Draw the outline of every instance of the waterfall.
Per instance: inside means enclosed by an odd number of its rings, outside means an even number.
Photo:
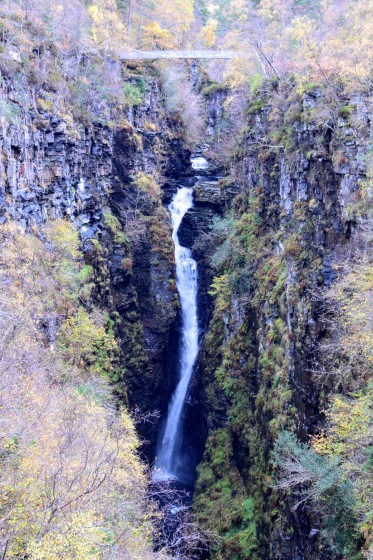
[[[175,246],[176,276],[176,282],[179,295],[182,318],[182,328],[180,366],[178,383],[170,401],[164,432],[160,441],[154,474],[155,479],[161,479],[178,478],[181,459],[182,415],[185,400],[189,384],[198,352],[197,286],[197,265],[191,254],[191,250],[180,245],[178,237],[178,229],[185,214],[193,205],[193,188],[181,187],[177,192],[169,206],[173,230],[172,236]]]
[[[202,156],[198,156],[194,158],[193,157],[192,165],[193,163],[193,168],[198,171],[199,170],[207,170],[209,166],[208,161]]]

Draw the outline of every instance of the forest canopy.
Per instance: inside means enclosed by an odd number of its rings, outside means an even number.
[[[246,85],[257,75],[281,79],[296,75],[296,80],[303,86],[312,78],[324,81],[339,80],[346,84],[366,88],[370,83],[373,42],[371,30],[373,25],[373,0],[318,0],[314,2],[307,0],[226,0],[216,3],[199,0],[170,1],[164,0],[154,3],[147,0],[92,0],[83,4],[75,0],[60,0],[57,5],[49,0],[5,0],[1,5],[0,62],[4,65],[6,59],[26,66],[32,64],[33,57],[40,59],[46,50],[66,57],[62,73],[72,75],[84,55],[98,54],[102,57],[114,56],[127,48],[149,49],[206,48],[232,48],[245,53],[243,57],[228,63],[226,75],[234,88]],[[41,69],[38,61],[36,72]]]

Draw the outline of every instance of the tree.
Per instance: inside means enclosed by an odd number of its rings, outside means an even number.
[[[193,8],[194,4],[193,0],[176,0],[172,2],[168,0],[159,0],[156,4],[152,15],[152,19],[147,25],[143,26],[145,33],[144,39],[147,45],[152,44],[158,48],[165,48],[178,47],[182,45],[190,29],[191,24],[193,20]]]
[[[217,23],[218,22],[214,21],[202,28],[201,32],[202,38],[204,43],[207,48],[211,48],[214,44],[216,39]]]
[[[300,443],[291,432],[282,432],[276,441],[273,455],[273,459],[276,470],[276,487],[285,490],[290,488],[294,491],[298,491],[299,498],[294,507],[299,507],[304,501],[308,500],[316,511],[323,516],[324,526],[323,532],[329,547],[336,553],[348,558],[359,553],[362,544],[362,540],[358,530],[358,517],[356,513],[356,501],[353,482],[346,478],[337,457],[326,457],[318,453],[304,443]]]
[[[97,311],[89,315],[74,296],[80,281],[70,284],[64,270],[74,270],[77,276],[82,265],[77,233],[68,222],[58,220],[47,226],[44,243],[34,236],[26,234],[21,227],[9,223],[0,227],[0,390],[1,396],[0,419],[0,554],[4,560],[17,560],[24,557],[34,560],[47,560],[87,558],[128,560],[166,558],[166,552],[154,553],[152,543],[153,523],[153,509],[146,494],[146,474],[137,452],[139,443],[132,420],[125,409],[117,410],[108,383],[95,368],[90,368],[89,378],[82,361],[93,363],[102,347],[110,353],[113,340],[96,318],[103,315]],[[69,336],[69,344],[60,350],[62,344],[54,345],[45,326],[54,323],[55,335],[65,341]]]
[[[161,50],[171,49],[173,45],[169,31],[166,29],[161,27],[159,23],[155,22],[151,22],[142,28],[144,32],[143,38],[144,46]]]
[[[319,364],[315,369],[314,378],[319,384],[326,385],[334,391],[326,404],[324,425],[318,434],[311,439],[312,450],[325,461],[337,463],[340,471],[340,487],[349,483],[353,498],[350,509],[355,526],[355,532],[364,536],[364,554],[367,558],[371,557],[373,550],[372,538],[373,534],[372,508],[373,502],[373,489],[371,472],[372,462],[371,444],[373,431],[372,382],[372,337],[371,302],[372,280],[372,235],[371,208],[365,199],[364,210],[369,216],[360,222],[360,228],[341,255],[337,266],[338,278],[318,303],[324,307],[323,319],[327,329],[327,335],[320,345]],[[340,517],[335,517],[341,522]]]
[[[203,117],[201,98],[193,89],[188,76],[181,65],[167,63],[162,65],[161,69],[163,85],[163,90],[165,94],[166,105],[169,111],[177,113],[181,119],[187,133],[187,138],[191,143],[196,142],[201,136],[204,124]]]
[[[127,31],[129,37],[131,32],[132,14],[132,0],[129,0],[128,15],[128,22]]]

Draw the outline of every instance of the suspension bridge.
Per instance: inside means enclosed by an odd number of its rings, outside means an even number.
[[[123,60],[143,60],[166,59],[217,59],[226,60],[235,58],[244,55],[238,51],[228,50],[156,50],[152,51],[132,50],[120,52],[120,58]]]

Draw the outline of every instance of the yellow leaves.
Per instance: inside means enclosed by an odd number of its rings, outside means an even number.
[[[144,42],[145,46],[152,48],[163,49],[171,48],[172,44],[170,34],[168,30],[162,27],[156,22],[151,22],[142,28],[144,32]]]
[[[354,508],[359,518],[362,531],[372,530],[371,506],[373,493],[371,474],[371,461],[370,450],[373,434],[373,390],[369,387],[367,391],[347,397],[335,397],[327,414],[326,428],[323,433],[313,438],[312,445],[316,452],[334,459],[339,459],[345,477],[353,481],[355,502]],[[366,534],[367,542],[371,542],[371,537]]]
[[[353,357],[362,354],[369,362],[373,362],[373,265],[367,262],[354,266],[353,271],[347,274],[338,284],[336,291],[336,296],[341,305],[341,321],[345,331],[343,338],[343,343],[345,348]]]
[[[228,35],[235,35],[235,42],[239,49],[244,43],[248,54],[243,63],[253,67],[253,73],[260,72],[266,77],[294,74],[298,80],[324,80],[339,76],[347,86],[359,89],[368,86],[371,80],[371,69],[370,62],[373,56],[373,0],[349,0],[342,3],[338,0],[323,2],[319,8],[313,9],[293,0],[261,0],[256,10],[247,6],[241,11],[246,14],[246,24],[241,17],[237,29],[231,28],[225,38],[225,42],[228,46],[231,39]],[[239,66],[235,67],[231,65],[227,72],[229,79],[236,83],[235,74],[240,72],[241,76],[238,82],[242,81],[242,72]]]
[[[4,442],[3,445],[4,449],[11,452],[16,450],[17,448],[16,442],[15,441],[13,437],[12,439]]]
[[[93,42],[98,44],[107,48],[115,48],[114,41],[121,45],[126,34],[126,30],[119,12],[115,4],[109,0],[97,0],[88,7],[87,11],[92,21],[91,28],[91,33]]]
[[[257,71],[256,66],[252,58],[249,57],[245,60],[237,58],[228,61],[227,66],[227,83],[229,84],[229,88],[234,92],[239,91],[248,86],[253,77]],[[229,97],[226,103],[226,107],[235,102],[234,96],[231,100]]]
[[[241,23],[245,23],[248,19],[248,15],[247,4],[246,0],[232,0],[230,6],[231,9],[234,15],[240,22]]]
[[[93,551],[94,547],[102,544],[109,545],[106,539],[108,530],[118,542],[131,542],[133,529],[137,526],[137,517],[142,525],[142,509],[141,502],[145,485],[143,469],[137,457],[138,440],[133,425],[126,411],[122,410],[118,416],[106,409],[93,397],[79,395],[70,384],[50,386],[46,377],[43,386],[47,398],[40,404],[37,392],[30,393],[30,383],[26,388],[16,378],[17,393],[3,388],[2,393],[8,404],[7,423],[3,424],[11,432],[17,431],[18,439],[8,437],[2,446],[9,454],[5,458],[3,454],[0,481],[1,508],[6,512],[6,524],[0,527],[10,537],[9,558],[14,558],[27,552],[31,559],[42,560],[88,558],[102,558],[101,550]],[[20,393],[25,393],[34,403],[27,413],[22,409],[21,419],[9,413],[17,406]],[[120,511],[124,506],[133,521],[128,526]],[[143,540],[141,548],[146,558],[147,541]],[[114,518],[107,517],[106,511],[118,511]],[[39,386],[38,380],[31,377],[31,382]],[[96,390],[105,390],[101,383]]]
[[[214,21],[209,23],[209,24],[202,28],[201,33],[201,34],[204,44],[207,48],[212,48],[215,42],[215,35],[217,28],[217,21]]]
[[[227,274],[225,274],[218,277],[214,277],[208,293],[213,296],[217,296],[216,303],[216,308],[221,311],[225,310],[230,306],[231,300],[231,289],[229,285],[229,278]]]
[[[306,49],[312,51],[316,46],[314,41],[315,37],[314,28],[314,22],[305,16],[300,16],[302,17],[297,17],[292,20],[292,25],[287,31],[288,36],[290,40],[292,39],[296,41],[300,44],[303,51]]]
[[[145,174],[144,172],[140,171],[135,178],[135,182],[139,187],[143,193],[149,195],[153,202],[159,203],[161,196],[161,189],[159,185],[153,176]]]
[[[181,45],[184,39],[185,35],[188,31],[193,20],[193,12],[194,0],[158,0],[154,6],[154,10],[152,14],[152,21],[142,26],[144,33],[143,41],[146,46],[161,49],[173,48]]]
[[[323,454],[340,457],[347,461],[351,461],[356,453],[361,453],[363,448],[368,445],[371,440],[373,433],[373,417],[372,400],[373,394],[371,390],[366,394],[359,394],[349,400],[341,397],[335,397],[332,402],[332,405],[326,416],[328,429],[322,434],[314,438],[313,445],[316,451]]]
[[[60,560],[62,557],[65,560],[84,560],[88,558],[92,560],[99,560],[102,558],[101,551],[99,547],[104,544],[106,535],[100,526],[99,518],[92,512],[85,512],[72,515],[67,525],[62,527],[59,531],[52,531],[45,534],[41,539],[35,540],[30,544],[27,550],[33,560]]]
[[[82,255],[80,248],[80,243],[77,230],[70,222],[59,218],[48,223],[45,230],[48,239],[61,256],[69,258],[75,261],[81,259]],[[94,6],[90,7],[94,9]]]
[[[209,295],[216,295],[218,294],[226,291],[228,286],[229,280],[229,278],[227,274],[225,274],[218,277],[214,277],[209,292],[208,290]]]
[[[92,18],[95,23],[99,22],[101,18],[100,19],[98,8],[96,5],[92,5],[88,7],[88,12]]]
[[[82,361],[95,373],[100,373],[100,362],[102,362],[103,369],[110,370],[109,364],[112,353],[118,348],[113,337],[107,333],[103,323],[104,317],[97,310],[93,315],[89,315],[83,307],[79,307],[77,312],[67,318],[62,325],[60,331],[60,340],[61,348],[67,357],[71,358],[73,363],[79,366]]]
[[[331,398],[330,407],[327,411],[324,431],[312,439],[312,444],[315,451],[338,462],[344,479],[350,482],[354,490],[354,509],[359,528],[365,535],[368,545],[371,541],[372,520],[371,507],[373,496],[373,489],[371,473],[372,463],[371,443],[373,436],[373,385],[371,379],[373,352],[373,267],[369,256],[370,246],[366,245],[366,253],[357,253],[354,258],[341,265],[341,277],[329,291],[330,302],[336,310],[333,323],[334,337],[331,344],[341,345],[341,351],[337,358],[334,354],[333,366],[336,364],[342,374],[345,366],[349,368],[348,383],[357,386],[356,392],[345,395],[338,395]],[[340,380],[336,378],[337,386]]]
[[[187,32],[193,19],[194,0],[158,0],[157,5],[156,12],[159,16],[160,20],[168,23],[168,27],[176,34]]]
[[[259,12],[264,18],[275,21],[280,21],[285,17],[290,15],[289,5],[289,1],[273,0],[261,0],[259,7]]]
[[[139,442],[131,419],[125,409],[116,412],[108,383],[97,373],[108,372],[116,345],[114,335],[106,330],[107,320],[101,311],[89,313],[72,300],[60,333],[65,345],[63,354],[58,347],[52,352],[48,347],[42,328],[51,328],[58,334],[58,318],[53,303],[55,297],[68,299],[71,284],[59,281],[61,267],[72,272],[71,277],[77,276],[79,268],[80,251],[77,233],[67,221],[59,220],[47,228],[47,247],[12,224],[0,227],[0,338],[2,342],[0,357],[1,426],[0,443],[0,506],[1,510],[0,533],[8,543],[7,558],[14,560],[26,557],[32,560],[69,560],[104,559],[125,553],[127,560],[152,558],[150,538],[151,528],[144,505],[146,480],[143,466],[137,456]],[[74,361],[74,367],[67,365],[65,351]],[[91,374],[87,381],[86,370]]]

